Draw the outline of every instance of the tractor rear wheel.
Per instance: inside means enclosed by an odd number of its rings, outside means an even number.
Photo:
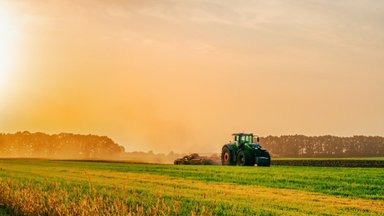
[[[232,161],[233,161],[233,155],[229,148],[225,146],[224,146],[222,150],[221,158],[222,164],[223,165],[234,165]]]
[[[237,165],[242,166],[254,166],[255,163],[253,157],[252,159],[252,155],[245,151],[241,150],[240,150],[237,157]]]

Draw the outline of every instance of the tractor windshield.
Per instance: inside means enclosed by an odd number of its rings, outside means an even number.
[[[244,134],[240,133],[238,134],[233,134],[234,138],[234,142],[239,145],[242,145],[246,143],[251,144],[253,143],[253,134]]]
[[[244,136],[240,136],[240,141],[244,142],[245,143],[252,143],[253,141],[253,139],[252,135],[242,135]]]

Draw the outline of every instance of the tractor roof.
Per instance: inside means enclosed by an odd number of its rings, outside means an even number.
[[[252,135],[253,137],[253,133],[234,133],[231,135],[236,136],[248,136]]]

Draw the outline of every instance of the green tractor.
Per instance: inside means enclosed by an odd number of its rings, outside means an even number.
[[[255,164],[258,166],[270,166],[271,162],[271,158],[269,152],[261,147],[259,143],[259,137],[256,137],[256,143],[254,143],[254,135],[251,133],[233,133],[234,138],[234,142],[231,142],[223,146],[222,151],[221,157],[222,165],[229,165],[250,166],[254,166]]]

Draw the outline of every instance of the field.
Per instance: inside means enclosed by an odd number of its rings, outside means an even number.
[[[310,166],[331,167],[371,167],[384,168],[384,158],[274,158],[272,162],[273,165],[297,166]]]
[[[295,166],[251,167],[203,166],[186,166],[93,162],[26,160],[0,160],[0,210],[0,214],[5,210],[11,214],[32,215],[104,215],[384,215],[384,170],[380,168],[303,167]]]

